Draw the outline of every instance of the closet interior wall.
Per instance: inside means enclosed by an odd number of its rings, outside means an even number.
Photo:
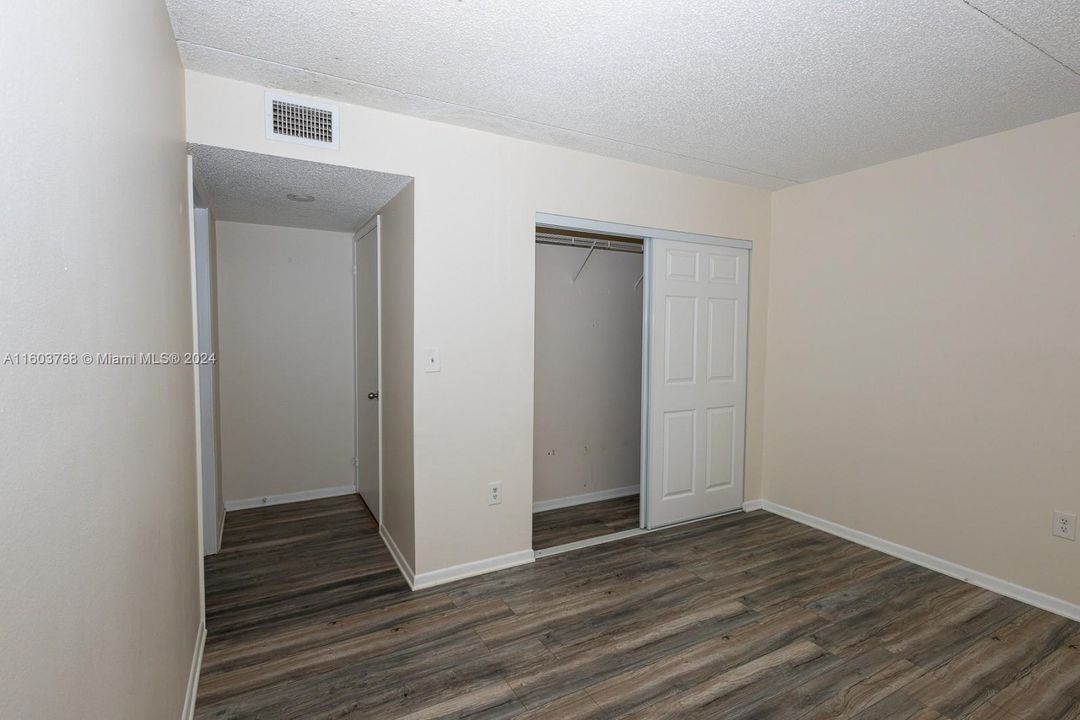
[[[640,482],[643,262],[642,252],[607,249],[608,244],[601,240],[590,254],[591,240],[579,241],[577,246],[551,245],[540,235],[536,247],[536,293],[534,471],[533,492],[534,510],[543,509],[553,501],[571,500],[595,493],[635,494]]]

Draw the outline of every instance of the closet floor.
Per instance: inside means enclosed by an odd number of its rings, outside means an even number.
[[[537,513],[533,517],[533,549],[544,549],[639,527],[639,495],[634,495],[616,499],[580,505]]]

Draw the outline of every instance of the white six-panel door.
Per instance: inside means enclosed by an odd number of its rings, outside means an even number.
[[[651,329],[648,347],[647,460],[648,527],[657,527],[739,508],[743,501],[743,482],[746,388],[746,357],[749,250],[652,238],[649,253],[651,288],[649,307]]]

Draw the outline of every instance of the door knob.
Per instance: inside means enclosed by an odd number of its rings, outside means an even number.
[[[379,398],[379,393],[377,392],[368,392],[367,396],[369,400],[374,400]]]

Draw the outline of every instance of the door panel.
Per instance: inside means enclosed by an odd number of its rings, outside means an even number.
[[[663,498],[681,497],[693,493],[695,453],[695,413],[691,410],[665,413],[663,447],[664,454],[663,475]]]
[[[648,351],[649,365],[647,435],[648,526],[655,527],[740,508],[743,500],[743,451],[745,431],[746,353],[749,250],[698,243],[650,239],[648,260],[652,283],[648,306],[652,325]]]
[[[706,446],[707,450],[705,484],[706,491],[729,487],[735,482],[734,473],[735,441],[735,410],[732,406],[722,408],[711,408],[707,410]]]
[[[737,345],[735,334],[738,328],[738,301],[729,299],[709,299],[708,332],[709,344],[707,360],[708,382],[733,382],[735,378],[736,359],[735,354]]]
[[[379,368],[379,223],[377,218],[374,226],[354,242],[356,348],[357,434],[357,489],[377,521],[381,522],[380,497],[380,462],[379,399],[368,396],[380,393]]]
[[[696,375],[696,361],[697,299],[692,297],[666,297],[665,363],[665,383],[693,383]]]

